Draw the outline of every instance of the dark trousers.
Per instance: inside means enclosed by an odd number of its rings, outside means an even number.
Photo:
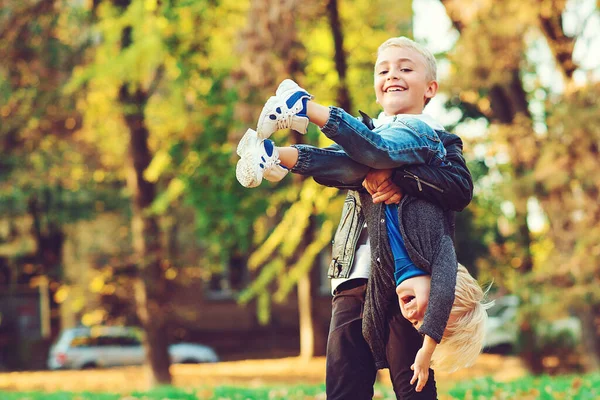
[[[352,400],[373,399],[373,388],[377,373],[370,349],[362,335],[362,314],[366,289],[366,279],[355,279],[344,283],[337,289],[332,302],[332,316],[327,346],[326,363],[326,391],[328,400]],[[397,301],[396,306],[390,310],[388,319],[389,333],[387,338],[386,351],[391,379],[397,399],[416,399],[429,400],[437,398],[434,374],[431,368],[427,384],[421,392],[416,392],[410,382],[413,372],[410,368],[414,361],[417,352],[422,346],[423,338],[401,314]]]

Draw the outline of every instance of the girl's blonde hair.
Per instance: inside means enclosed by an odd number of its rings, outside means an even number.
[[[378,57],[384,49],[391,47],[396,47],[412,49],[424,57],[427,70],[427,79],[430,81],[434,80],[437,81],[437,65],[436,60],[432,53],[428,49],[416,42],[406,37],[400,37],[390,38],[380,45],[377,52]]]
[[[488,316],[486,310],[492,306],[494,302],[485,302],[485,293],[477,282],[463,265],[459,264],[458,268],[455,293],[455,298],[448,323],[441,342],[433,353],[432,359],[434,368],[450,372],[473,365],[482,350],[485,336],[485,328]]]

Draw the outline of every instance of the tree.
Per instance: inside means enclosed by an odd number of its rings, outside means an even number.
[[[563,176],[572,176],[594,157],[596,150],[585,141],[576,158],[562,147],[583,130],[585,137],[596,137],[591,125],[570,125],[572,116],[560,110],[571,109],[566,104],[577,104],[577,109],[586,104],[585,96],[579,97],[569,95],[573,86],[573,76],[578,67],[573,60],[574,43],[584,30],[573,36],[566,35],[561,21],[566,10],[566,1],[496,2],[484,2],[470,12],[465,12],[465,2],[442,1],[461,36],[452,56],[457,71],[452,78],[456,96],[466,109],[472,110],[491,121],[489,147],[499,154],[507,154],[510,161],[501,169],[510,177],[503,195],[514,205],[515,246],[508,247],[509,242],[504,242],[504,253],[512,258],[511,264],[520,278],[512,280],[512,290],[520,292],[526,305],[521,325],[524,343],[524,357],[530,367],[537,373],[543,369],[540,355],[533,353],[534,323],[540,307],[535,305],[541,296],[544,306],[552,302],[559,286],[581,289],[580,283],[573,282],[562,272],[559,279],[554,272],[556,268],[550,260],[576,268],[580,268],[581,259],[577,259],[571,249],[583,247],[590,250],[573,223],[572,216],[583,204],[569,201],[566,194],[573,194],[566,180],[556,181],[556,169],[547,167],[560,154],[565,163],[558,166]],[[538,84],[525,84],[537,75],[536,65],[528,60],[528,37],[536,37],[536,44],[543,40],[550,50],[565,82],[565,96],[550,97],[550,89]],[[551,235],[534,238],[527,223],[528,208],[532,199],[539,199],[549,222]],[[545,250],[536,255],[533,249],[538,248],[548,239],[551,247],[561,250],[561,255]],[[555,316],[577,302],[565,302],[562,296],[560,302],[554,303]],[[580,186],[584,198],[594,198],[596,192],[592,185]],[[546,101],[542,112],[532,113],[532,103],[539,104],[540,93]],[[588,297],[584,302],[593,309],[596,301]],[[587,326],[585,337],[592,338],[592,326]],[[559,123],[552,117],[555,111],[564,119]],[[594,350],[599,347],[588,340],[588,346]],[[552,176],[545,174],[549,170],[555,171]],[[589,314],[582,321],[590,321]],[[503,282],[511,285],[510,279]]]
[[[132,0],[128,1],[98,1],[93,3],[95,46],[89,57],[75,73],[69,89],[78,94],[80,107],[85,116],[83,132],[113,163],[113,167],[126,177],[131,194],[132,232],[140,278],[136,298],[139,316],[147,336],[146,355],[151,368],[153,383],[170,383],[167,328],[169,309],[169,284],[164,275],[166,270],[157,213],[162,207],[153,205],[159,199],[163,185],[174,186],[160,180],[161,176],[173,166],[169,150],[188,140],[194,127],[192,115],[205,82],[198,79],[207,49],[204,39],[208,36],[210,25],[204,26],[204,21],[217,11],[206,2],[165,2]],[[119,162],[127,159],[127,171]]]
[[[97,208],[113,209],[119,207],[119,196],[110,175],[103,174],[101,179],[93,173],[103,168],[98,154],[93,147],[78,138],[76,134],[81,125],[81,116],[77,109],[73,98],[61,95],[72,72],[89,43],[80,35],[86,20],[85,15],[76,13],[70,14],[73,24],[67,24],[59,1],[33,1],[7,2],[2,9],[3,17],[0,24],[0,57],[6,61],[0,68],[0,112],[3,122],[0,126],[0,150],[3,155],[0,165],[0,215],[14,221],[25,214],[32,219],[32,234],[36,243],[34,254],[22,253],[14,254],[13,267],[17,269],[23,262],[35,265],[33,272],[16,271],[17,281],[24,284],[33,275],[49,276],[54,283],[62,279],[62,248],[65,237],[64,224],[94,216]]]

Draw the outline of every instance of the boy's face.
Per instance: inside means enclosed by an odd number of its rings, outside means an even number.
[[[421,276],[418,276],[404,280],[396,289],[397,294],[402,315],[409,321],[411,322],[416,329],[419,329],[423,322],[424,315],[427,308],[429,298],[431,277],[430,275],[425,275]]]
[[[427,80],[427,69],[424,57],[416,51],[411,49],[392,46],[383,50],[377,59],[375,67],[374,85],[377,101],[382,107],[385,115],[408,114],[422,114],[426,99],[434,97],[437,91],[438,86],[436,81]]]

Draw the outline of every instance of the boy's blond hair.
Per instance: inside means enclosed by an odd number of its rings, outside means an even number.
[[[437,66],[436,59],[430,51],[418,43],[406,37],[400,37],[390,38],[380,45],[377,52],[378,57],[384,49],[391,47],[397,47],[411,49],[419,53],[424,58],[427,70],[427,79],[430,81],[434,80],[437,81]]]
[[[434,367],[438,369],[451,372],[455,370],[473,365],[482,350],[485,336],[485,327],[487,320],[487,311],[494,303],[484,301],[485,293],[477,282],[463,265],[459,264],[458,268],[455,293],[455,298],[448,323],[441,342],[433,353],[432,359]]]

